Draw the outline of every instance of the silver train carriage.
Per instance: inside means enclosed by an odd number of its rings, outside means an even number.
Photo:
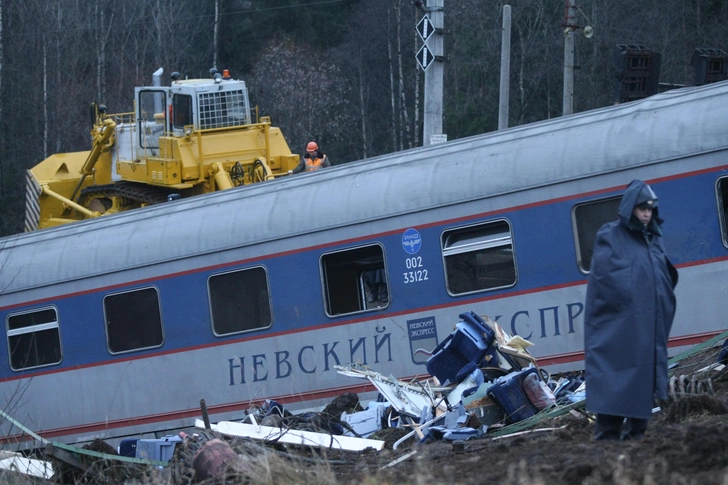
[[[532,353],[548,371],[583,366],[583,303],[594,235],[602,223],[615,219],[619,199],[628,182],[638,177],[653,185],[660,199],[667,252],[680,271],[677,315],[671,338],[673,350],[704,340],[727,327],[728,233],[726,222],[728,187],[728,82],[671,91],[639,101],[337,166],[325,170],[0,239],[0,311],[5,333],[0,359],[0,404],[6,413],[47,439],[69,443],[159,435],[191,425],[204,398],[212,421],[241,418],[248,407],[269,397],[293,409],[315,408],[344,392],[364,392],[372,388],[337,373],[334,365],[356,362],[400,379],[423,374],[428,353],[450,333],[460,311],[472,310],[495,319],[509,332],[533,341]],[[21,448],[37,445],[7,420],[2,420],[4,443]]]

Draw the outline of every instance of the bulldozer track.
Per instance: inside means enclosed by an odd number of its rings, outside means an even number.
[[[116,197],[122,197],[130,200],[148,204],[154,204],[166,202],[168,196],[171,192],[167,189],[128,182],[118,182],[113,184],[99,185],[92,186],[82,189],[77,202],[85,207],[93,198]]]

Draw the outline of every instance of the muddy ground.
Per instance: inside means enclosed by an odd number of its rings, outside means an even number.
[[[361,455],[348,466],[340,465],[333,468],[338,483],[445,484],[527,484],[531,485],[582,484],[651,484],[662,485],[673,484],[728,485],[728,371],[705,373],[698,370],[715,361],[720,348],[711,348],[684,359],[670,372],[675,376],[699,377],[712,385],[712,393],[688,391],[681,395],[677,385],[675,397],[652,417],[645,438],[639,441],[593,441],[593,418],[583,410],[541,422],[536,428],[559,428],[551,431],[539,431],[494,439],[489,437],[459,443],[435,442],[419,445],[409,442],[406,447]],[[417,452],[394,466],[385,467],[390,463],[412,452]]]
[[[381,452],[369,451],[358,453],[289,448],[270,453],[258,453],[241,472],[228,474],[222,479],[206,479],[204,484],[367,484],[463,484],[550,485],[567,484],[674,485],[728,485],[728,418],[724,385],[718,398],[684,398],[674,404],[680,408],[670,416],[663,412],[654,418],[642,441],[593,441],[591,425],[586,417],[568,414],[550,421],[543,426],[564,428],[553,431],[536,432],[498,439],[485,438],[458,443],[435,442],[419,445],[409,442],[394,450],[389,447]],[[118,465],[97,464],[92,471],[76,476],[76,480],[52,481],[58,483],[154,485],[199,483],[190,467],[178,467],[176,475],[170,476],[169,471],[148,470],[135,476],[119,471]],[[231,442],[236,451],[245,453],[239,443]],[[386,466],[403,457],[401,462]]]
[[[728,485],[728,374],[724,372],[710,374],[713,394],[688,392],[672,400],[652,417],[645,438],[639,441],[593,441],[593,418],[584,411],[570,413],[542,422],[534,428],[560,428],[550,431],[540,431],[493,439],[488,437],[459,443],[435,442],[419,445],[410,442],[404,447],[360,455],[348,466],[340,465],[333,467],[338,483],[447,484],[624,484],[677,484]],[[704,365],[715,361],[716,350],[704,352],[684,360],[672,371],[675,376],[683,375],[705,377],[709,375],[695,372]],[[386,465],[412,452],[417,453],[392,466]]]
[[[361,455],[348,466],[340,465],[333,468],[339,483],[355,483],[359,482],[401,484],[439,483],[446,484],[678,484],[728,485],[728,418],[724,394],[723,399],[687,398],[675,404],[680,407],[671,421],[664,412],[653,419],[643,441],[592,441],[592,425],[587,418],[568,415],[543,423],[549,427],[566,427],[553,431],[538,432],[495,440],[486,438],[455,444],[440,442]],[[413,451],[417,453],[398,464],[382,469],[387,464]]]
[[[728,485],[728,379],[714,382],[715,394],[685,395],[672,402],[652,418],[646,436],[641,441],[592,441],[593,424],[586,412],[573,412],[541,422],[536,428],[549,428],[553,430],[537,431],[495,439],[487,437],[457,443],[438,441],[420,444],[410,439],[394,451],[391,444],[403,435],[403,430],[392,430],[388,438],[385,432],[377,437],[388,442],[384,451],[344,452],[313,453],[297,450],[310,458],[324,458],[338,461],[326,466],[325,473],[319,464],[296,464],[298,474],[289,481],[285,477],[272,475],[263,483],[398,484],[570,484],[653,484],[666,485],[673,484]]]
[[[219,479],[207,479],[202,483],[291,484],[510,484],[623,484],[668,485],[673,484],[728,485],[728,371],[710,374],[713,393],[687,392],[673,400],[652,418],[645,437],[639,441],[593,441],[591,416],[583,410],[569,412],[561,416],[544,420],[522,433],[494,438],[488,434],[481,438],[460,442],[433,441],[421,444],[410,438],[393,451],[392,444],[406,433],[400,429],[383,430],[371,438],[386,440],[385,450],[377,452],[372,450],[356,453],[298,447],[268,446],[247,441],[227,441],[235,452],[246,457],[239,469]],[[169,468],[130,472],[110,462],[96,463],[87,473],[53,477],[56,483],[125,483],[138,485],[199,483],[192,466],[191,455],[186,457],[184,449],[177,449]],[[695,370],[714,360],[715,353],[684,361],[675,371],[675,375],[695,375]]]

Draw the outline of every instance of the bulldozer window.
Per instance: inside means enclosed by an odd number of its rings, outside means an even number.
[[[173,126],[174,130],[182,130],[184,126],[193,124],[192,111],[192,97],[188,95],[175,94],[173,98],[173,106],[172,110]]]
[[[139,127],[140,147],[144,149],[154,149],[159,148],[159,137],[165,132],[165,122],[166,96],[164,91],[150,90],[139,91],[139,97],[137,118]]]

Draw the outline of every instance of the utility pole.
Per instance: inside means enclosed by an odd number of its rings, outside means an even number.
[[[575,40],[574,36],[575,16],[574,14],[575,8],[574,0],[566,0],[564,26],[563,24],[565,39],[564,64],[563,99],[563,115],[568,115],[573,113],[574,70],[574,60]]]
[[[499,108],[499,114],[498,129],[501,130],[508,128],[509,107],[509,89],[510,62],[511,18],[511,9],[510,5],[503,5],[503,18],[501,56],[500,89]]]
[[[428,0],[427,5],[424,9],[429,17],[435,31],[424,41],[435,59],[430,63],[422,65],[425,72],[423,132],[423,146],[428,146],[435,142],[444,141],[442,136],[443,124],[443,91],[444,65],[442,61],[444,57],[444,41],[443,37],[444,21],[444,0]],[[433,137],[433,135],[441,135]]]

